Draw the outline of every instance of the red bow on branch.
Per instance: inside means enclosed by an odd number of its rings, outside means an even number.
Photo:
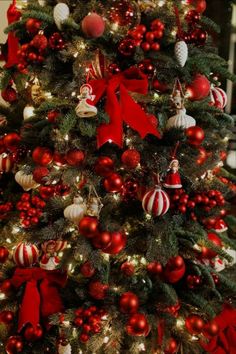
[[[104,78],[90,81],[89,84],[93,87],[93,92],[96,96],[94,103],[95,104],[99,101],[104,94],[106,94],[106,102],[105,109],[110,119],[109,124],[103,124],[98,128],[97,137],[98,148],[110,140],[121,148],[123,143],[123,121],[133,129],[137,131],[143,139],[148,134],[152,134],[159,138],[160,138],[160,134],[154,126],[149,121],[148,116],[140,106],[133,99],[129,94],[129,91],[142,94],[146,94],[148,91],[148,81],[146,76],[137,68],[133,67],[121,73],[108,78]]]
[[[212,338],[207,344],[202,342],[201,344],[203,348],[207,353],[214,354],[236,354],[236,309],[235,309],[228,305],[224,305],[223,311],[214,319],[218,325],[220,330],[218,335]]]
[[[16,288],[18,288],[25,284],[25,289],[19,313],[18,329],[19,333],[28,322],[35,328],[40,322],[40,316],[45,322],[50,315],[63,311],[63,306],[58,289],[59,288],[65,285],[67,278],[67,274],[58,270],[48,271],[36,267],[26,269],[16,268],[15,272],[11,280],[12,285]]]
[[[18,39],[13,32],[8,33],[8,38],[7,42],[8,48],[7,61],[5,65],[6,68],[9,68],[17,64],[18,64],[18,60],[17,53],[19,45],[19,41]],[[7,14],[8,23],[9,25],[17,21],[18,21],[21,16],[21,12],[17,10],[16,5],[16,0],[13,0],[12,4],[10,5],[8,9]]]

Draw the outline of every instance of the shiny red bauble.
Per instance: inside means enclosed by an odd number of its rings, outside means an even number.
[[[93,276],[95,273],[95,269],[89,261],[88,261],[84,263],[80,266],[80,272],[85,278],[89,278]]]
[[[31,18],[29,19],[28,19],[26,23],[26,27],[27,31],[31,34],[36,34],[40,28],[41,27],[41,23],[42,23],[40,20],[32,18]]]
[[[135,41],[133,39],[125,38],[120,43],[118,47],[118,51],[124,56],[128,57],[133,55],[135,52],[136,48]]]
[[[21,138],[19,134],[15,133],[10,133],[6,135],[5,135],[3,139],[3,142],[6,148],[11,151],[15,151],[17,148],[21,140]]]
[[[103,300],[106,296],[107,291],[109,287],[107,284],[104,284],[99,281],[94,281],[89,284],[89,295],[95,299],[98,300]]]
[[[7,354],[13,354],[22,353],[23,351],[23,341],[21,336],[12,336],[8,338],[5,349],[6,349]]]
[[[111,255],[115,255],[121,252],[125,247],[127,242],[127,238],[125,233],[121,232],[112,232],[111,235],[111,241],[109,245],[105,248],[102,249],[103,252]]]
[[[9,252],[7,248],[3,246],[0,246],[0,263],[5,263],[7,261],[9,254]]]
[[[65,48],[65,43],[63,38],[60,33],[56,32],[52,34],[49,38],[49,47],[55,50],[61,50]]]
[[[79,166],[84,162],[85,156],[84,152],[80,150],[71,150],[66,154],[65,158],[68,164],[72,166]]]
[[[107,192],[110,192],[115,193],[120,191],[123,185],[123,181],[122,177],[118,174],[117,173],[113,173],[108,176],[108,177],[104,179],[103,184],[104,187]]]
[[[109,18],[111,22],[119,25],[120,26],[124,26],[131,25],[135,15],[135,9],[130,3],[128,0],[113,0],[111,4],[111,7],[109,11]]]
[[[104,231],[99,233],[93,238],[92,239],[92,243],[94,247],[99,249],[103,249],[109,246],[112,240],[112,236],[110,232]]]
[[[142,72],[149,77],[152,77],[154,73],[155,69],[154,65],[153,65],[151,60],[149,59],[145,59],[139,63],[138,66],[138,67],[141,71]]]
[[[149,263],[146,268],[148,273],[151,275],[161,275],[163,271],[163,267],[160,262],[155,261],[150,263]]]
[[[206,10],[207,4],[206,5],[206,0],[187,0],[187,4],[193,6],[196,11],[200,13],[202,13]]]
[[[92,38],[97,38],[102,36],[104,32],[105,28],[105,23],[102,17],[96,13],[94,12],[93,12],[89,14],[82,20],[81,27],[83,32],[87,37]]]
[[[167,282],[171,283],[175,283],[179,281],[184,275],[185,274],[186,266],[184,260],[181,256],[175,256],[177,257],[172,257],[168,262],[164,270],[164,277]]]
[[[42,34],[37,34],[33,39],[30,44],[41,51],[42,51],[46,49],[48,45],[48,41],[46,36]]]
[[[35,328],[30,324],[28,324],[25,329],[23,335],[26,341],[33,342],[41,339],[43,335],[43,331],[40,325],[38,324]]]
[[[121,295],[119,302],[119,307],[121,312],[124,313],[128,314],[132,314],[137,312],[139,307],[139,300],[136,294],[135,294],[131,292],[126,292]]]
[[[191,315],[186,318],[185,323],[186,328],[189,333],[195,335],[202,333],[204,326],[204,322],[202,318],[200,316],[196,315]]]
[[[48,171],[47,167],[39,166],[35,168],[33,172],[33,177],[34,181],[40,184],[45,184],[47,180],[47,178],[46,178],[49,174],[49,169]]]
[[[185,17],[186,21],[191,25],[192,23],[196,23],[200,21],[201,15],[200,17],[200,13],[199,13],[195,10],[190,10]]]
[[[9,103],[14,103],[17,99],[18,98],[17,93],[15,89],[11,87],[7,87],[7,88],[2,91],[1,90],[1,95],[4,100]]]
[[[187,128],[185,132],[188,142],[190,145],[197,146],[201,145],[205,137],[205,135],[204,131],[201,127],[197,126],[194,126]]]
[[[126,330],[129,335],[134,336],[147,336],[149,332],[150,329],[149,326],[147,319],[145,315],[140,313],[135,313],[137,314],[134,314],[130,317],[126,326]]]
[[[121,271],[124,275],[129,277],[133,275],[135,271],[135,269],[134,265],[130,262],[124,262],[121,266]]]
[[[11,292],[12,288],[12,285],[10,280],[7,279],[3,281],[0,285],[0,293],[2,293],[6,295],[7,295]]]
[[[193,289],[194,289],[199,286],[201,285],[202,281],[202,280],[201,276],[195,275],[188,275],[186,280],[188,288]]]
[[[137,167],[140,162],[140,153],[135,149],[130,149],[125,151],[124,151],[121,157],[121,160],[124,166],[129,169],[133,169]]]
[[[4,323],[4,324],[8,325],[12,323],[14,318],[14,313],[11,311],[3,310],[5,311],[0,312],[0,323]]]
[[[114,163],[112,159],[106,156],[102,156],[98,158],[95,164],[95,171],[98,175],[103,177],[107,177],[112,174],[112,173],[114,170]]]
[[[202,247],[201,258],[211,259],[215,257],[216,257],[217,253],[209,248],[205,247]],[[219,238],[217,234],[213,233],[208,233],[207,238],[208,236],[208,240],[212,242],[214,245],[218,247],[222,247],[222,242],[220,238]]]
[[[111,63],[108,67],[108,72],[112,75],[119,74],[121,71],[120,66],[119,68],[118,64],[114,63]]]
[[[47,120],[51,123],[55,123],[57,119],[60,114],[60,112],[56,110],[52,110],[48,112],[47,115]]]
[[[198,45],[204,45],[206,43],[207,37],[208,36],[207,32],[203,30],[200,28],[196,28],[192,30],[190,34],[190,40],[193,44]]]
[[[53,159],[53,155],[50,149],[49,149],[45,147],[37,147],[33,150],[32,157],[35,163],[42,166],[46,166],[50,164],[51,163]]]
[[[209,96],[210,92],[210,88],[211,88],[209,80],[204,75],[198,74],[197,74],[191,83],[186,87],[186,91],[188,96],[190,100],[195,101],[201,100]]]
[[[54,164],[60,167],[66,165],[66,162],[65,155],[61,154],[57,152],[54,152],[53,156],[53,160]]]
[[[97,218],[96,217],[86,216],[82,218],[79,223],[79,233],[88,238],[91,238],[96,236],[98,232],[98,227],[99,223]]]
[[[179,347],[178,343],[174,338],[170,338],[169,341],[168,341],[164,351],[164,354],[173,354],[177,353]]]
[[[210,338],[215,336],[219,334],[220,329],[219,326],[216,321],[213,320],[205,324],[204,328],[203,329],[203,334],[204,336],[209,338],[210,336]]]

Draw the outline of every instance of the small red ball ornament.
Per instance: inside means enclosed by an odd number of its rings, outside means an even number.
[[[46,36],[42,34],[37,34],[33,39],[31,42],[31,45],[40,50],[40,51],[44,51],[47,47],[48,45],[48,41]]]
[[[175,256],[177,257],[172,257],[168,262],[164,270],[164,276],[166,280],[170,283],[175,283],[179,281],[184,275],[185,274],[186,266],[184,260],[181,256]]]
[[[203,30],[200,28],[196,28],[192,30],[190,34],[190,40],[193,44],[200,45],[204,45],[206,43],[207,37],[208,36],[207,32]]]
[[[137,312],[139,307],[139,300],[136,294],[135,294],[131,292],[126,292],[121,295],[119,302],[119,307],[121,312],[124,313],[128,314],[132,314]]]
[[[97,234],[92,240],[93,245],[94,247],[99,249],[103,249],[107,247],[111,244],[112,238],[112,236],[110,232],[105,231]]]
[[[205,137],[205,135],[204,131],[201,127],[197,126],[193,126],[188,128],[187,128],[185,133],[188,140],[188,142],[190,145],[197,146],[201,145]]]
[[[11,284],[10,280],[7,279],[3,281],[0,285],[0,293],[2,293],[6,295],[7,295],[11,292],[12,288],[12,284]]]
[[[1,94],[2,97],[6,102],[10,103],[14,103],[17,99],[17,93],[15,89],[11,87],[8,87],[2,91]]]
[[[151,275],[161,275],[163,271],[163,267],[162,267],[161,263],[160,263],[156,261],[152,262],[147,265],[147,272]]]
[[[118,47],[119,52],[124,56],[128,57],[133,55],[135,52],[136,47],[135,42],[133,39],[125,38],[120,43]]]
[[[113,173],[108,176],[108,177],[104,179],[103,184],[104,187],[107,192],[115,193],[120,191],[123,185],[123,181],[122,177],[118,174],[117,173]]]
[[[211,88],[209,80],[203,75],[199,74],[197,74],[191,84],[190,84],[186,87],[186,91],[190,100],[195,101],[201,100],[205,98],[210,94],[210,90]]]
[[[1,264],[5,263],[8,258],[9,254],[9,252],[7,248],[3,246],[0,246],[0,263],[3,263]]]
[[[40,325],[38,324],[35,329],[31,324],[28,324],[25,329],[23,334],[26,341],[33,342],[41,339],[43,335],[43,331]]]
[[[65,44],[64,40],[61,35],[60,33],[56,32],[50,36],[49,41],[49,47],[52,49],[57,50],[61,50],[65,48]]]
[[[201,285],[202,281],[202,280],[201,276],[195,275],[188,275],[186,280],[187,282],[187,284],[188,288],[193,289],[194,289],[199,286]]]
[[[66,165],[66,162],[65,155],[61,154],[57,152],[55,152],[53,156],[53,160],[54,164],[60,167]]]
[[[57,119],[60,114],[60,112],[56,110],[52,110],[47,113],[47,118],[50,123],[55,123]]]
[[[121,271],[124,275],[129,277],[133,275],[135,271],[135,269],[134,265],[130,262],[124,262],[121,266]]]
[[[82,218],[79,223],[79,232],[84,236],[88,238],[92,238],[96,236],[98,232],[98,227],[99,223],[97,218],[96,217],[86,216]]]
[[[45,184],[47,180],[46,178],[49,174],[49,170],[45,167],[41,166],[39,166],[35,168],[33,172],[33,177],[34,181],[40,184]]]
[[[187,4],[193,6],[196,11],[200,13],[202,13],[206,10],[207,4],[206,5],[206,0],[187,0]]]
[[[22,353],[23,351],[23,344],[22,337],[20,336],[11,336],[7,341],[5,349],[6,349],[7,354],[13,354]]]
[[[107,284],[104,284],[99,281],[94,281],[89,284],[89,292],[90,296],[97,300],[102,300],[106,297],[106,293],[109,287]]]
[[[40,28],[41,27],[41,23],[42,23],[40,20],[32,18],[31,18],[27,20],[26,25],[26,30],[31,34],[36,34]]]
[[[66,158],[67,163],[72,166],[80,166],[83,162],[85,158],[85,155],[83,151],[79,150],[72,150],[67,153],[65,158]]]
[[[88,260],[87,262],[83,263],[80,267],[80,272],[85,278],[89,278],[93,276],[95,273],[95,269]]]
[[[127,238],[125,233],[119,232],[112,232],[111,235],[111,241],[109,245],[105,248],[102,249],[103,252],[111,255],[115,255],[121,252],[125,247],[127,242]]]
[[[196,315],[191,315],[187,317],[185,321],[185,325],[187,330],[190,334],[197,335],[201,333],[202,333],[204,326],[204,322],[202,318],[200,316]]]
[[[216,321],[213,320],[211,321],[206,324],[205,325],[203,329],[203,332],[204,336],[209,337],[207,338],[211,337],[210,338],[215,336],[218,335],[218,334],[220,330],[219,326]]]
[[[53,155],[50,149],[49,149],[45,147],[37,147],[33,150],[32,157],[34,161],[34,162],[42,166],[46,166],[50,164],[51,163],[53,159]]]
[[[8,311],[6,310],[1,312],[0,313],[0,323],[4,323],[4,324],[8,325],[12,323],[14,318],[14,313],[12,311]]]
[[[211,259],[215,257],[216,257],[217,253],[209,248],[205,247],[202,247],[201,258]],[[216,234],[212,233],[208,233],[208,240],[212,242],[215,246],[220,247],[222,247],[222,242],[220,238]]]
[[[112,174],[112,173],[114,169],[114,163],[112,159],[106,156],[102,156],[98,158],[95,164],[95,171],[98,175],[103,177],[107,177]]]
[[[177,342],[174,338],[170,338],[164,351],[164,354],[173,354],[177,353],[178,349],[179,346]]]
[[[140,154],[137,150],[133,149],[129,149],[129,150],[124,151],[121,157],[121,160],[124,166],[129,169],[133,169],[137,167],[140,162]]]
[[[145,315],[140,313],[136,313],[138,314],[134,314],[130,317],[126,326],[126,330],[129,335],[134,336],[147,336],[149,332],[150,329],[149,326],[147,319]]]
[[[201,17],[200,14],[201,13],[199,13],[195,10],[190,10],[187,14],[185,18],[186,20],[190,25],[194,23],[198,23],[199,22]]]
[[[86,16],[82,21],[81,27],[84,34],[88,37],[93,38],[97,38],[102,36],[104,32],[105,28],[105,23],[102,17],[99,15],[93,12]]]
[[[21,140],[21,138],[19,134],[15,133],[10,133],[3,137],[3,142],[7,149],[13,152],[14,150],[15,152]]]

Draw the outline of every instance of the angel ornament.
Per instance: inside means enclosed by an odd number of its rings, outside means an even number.
[[[169,167],[169,168],[165,177],[165,180],[163,185],[165,188],[174,189],[182,188],[182,185],[180,175],[178,171],[179,169],[179,163],[177,159],[174,159],[170,162]]]
[[[81,86],[80,90],[80,94],[79,99],[80,99],[79,103],[76,108],[76,113],[78,117],[83,118],[91,118],[97,115],[97,109],[94,105],[94,101],[96,96],[92,94],[93,89],[92,89],[91,85],[87,84],[85,84]]]
[[[50,240],[44,242],[41,247],[43,252],[43,254],[40,261],[40,268],[44,269],[45,270],[54,270],[59,267],[60,259],[57,254],[64,249],[67,245],[67,241],[60,241]]]

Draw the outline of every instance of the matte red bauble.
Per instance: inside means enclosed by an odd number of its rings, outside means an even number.
[[[109,17],[112,23],[116,23],[120,26],[125,26],[129,25],[133,22],[135,14],[135,10],[128,0],[113,0],[112,3],[111,7],[109,11]]]
[[[103,183],[104,187],[107,192],[113,192],[111,193],[119,192],[121,189],[123,185],[123,181],[122,177],[118,174],[116,173],[112,173],[112,174],[108,176],[108,177],[104,179]]]
[[[149,332],[150,329],[149,326],[147,319],[145,315],[140,313],[136,313],[138,314],[134,314],[130,317],[126,326],[126,330],[129,335],[134,336],[147,336]]]
[[[4,100],[9,103],[12,103],[16,101],[17,99],[17,93],[15,89],[11,87],[7,87],[5,90],[1,91],[1,95]]]
[[[122,272],[125,276],[132,276],[134,274],[135,270],[135,269],[134,265],[130,262],[124,262],[121,266],[121,268],[120,268]]]
[[[89,284],[89,293],[94,299],[98,300],[102,300],[106,297],[106,293],[109,287],[107,284],[104,284],[99,281],[94,281]]]
[[[21,138],[19,134],[15,133],[10,133],[3,137],[3,142],[7,148],[7,149],[11,151],[15,151],[17,148],[21,140]]]
[[[133,39],[125,38],[120,43],[118,47],[119,52],[124,56],[132,56],[135,52],[136,47],[135,42]]]
[[[97,234],[92,240],[93,246],[96,248],[101,249],[105,248],[109,246],[112,240],[112,236],[110,232],[105,231]]]
[[[31,34],[36,34],[40,28],[41,26],[41,21],[37,19],[31,18],[29,19],[28,19],[26,23],[26,27],[27,31]]]
[[[9,254],[9,252],[7,248],[3,246],[0,246],[0,263],[5,263],[8,258]]]
[[[211,88],[209,80],[204,75],[198,74],[197,74],[191,84],[190,84],[186,87],[186,91],[190,100],[194,101],[201,100],[207,97],[210,93],[210,88]]]
[[[66,158],[67,163],[72,166],[80,166],[83,162],[85,158],[85,155],[83,151],[79,150],[72,150],[67,153],[65,158]]]
[[[111,241],[109,245],[105,248],[102,249],[103,252],[112,255],[114,255],[119,253],[125,248],[127,240],[126,234],[121,232],[112,232],[111,235]]]
[[[92,12],[83,19],[82,22],[81,27],[84,34],[88,37],[93,38],[97,38],[102,36],[104,32],[105,28],[105,23],[102,17],[96,13]]]
[[[197,12],[202,13],[206,10],[207,4],[206,5],[206,0],[187,0],[187,4],[193,6]]]
[[[12,323],[14,318],[14,313],[12,311],[8,311],[6,310],[1,312],[0,313],[0,323],[4,323],[4,324],[8,325]]]
[[[205,135],[204,131],[201,127],[197,126],[194,126],[187,128],[185,132],[189,144],[195,146],[200,146],[203,141],[205,137]]]
[[[119,302],[119,307],[121,312],[124,313],[128,314],[132,314],[137,312],[139,307],[139,300],[136,294],[135,294],[131,292],[126,292],[121,295]]]
[[[95,171],[98,175],[103,177],[107,177],[113,172],[114,168],[114,163],[112,159],[106,156],[102,156],[98,158],[95,164]]]
[[[20,336],[11,336],[7,341],[5,349],[6,349],[7,354],[13,354],[22,353],[23,349],[23,344],[22,337]]]
[[[42,166],[46,166],[50,164],[51,163],[53,159],[53,155],[50,149],[49,149],[45,147],[37,147],[33,150],[32,157],[34,161],[34,162]]]
[[[177,257],[172,257],[168,262],[164,270],[164,276],[167,282],[168,281],[170,283],[175,283],[177,282],[184,276],[186,268],[184,260],[181,256],[175,256]]]
[[[91,238],[96,236],[98,232],[98,227],[99,223],[97,218],[96,217],[86,216],[82,218],[79,223],[79,232],[84,236],[88,238]]]
[[[200,334],[203,330],[204,326],[204,322],[202,318],[200,316],[196,315],[191,315],[186,318],[185,323],[186,328],[189,333],[195,335]]]
[[[203,329],[203,332],[204,336],[209,337],[207,338],[212,337],[217,336],[220,330],[219,326],[216,321],[213,320],[211,321],[206,324],[205,325]]]
[[[40,325],[38,324],[35,329],[31,324],[28,324],[25,329],[23,335],[26,340],[26,341],[33,342],[41,339],[43,335],[43,331]]]
[[[133,169],[137,167],[140,162],[140,154],[137,150],[133,149],[129,149],[129,150],[124,151],[121,157],[121,160],[124,166],[129,169]]]
[[[201,258],[211,259],[215,257],[217,254],[217,253],[209,248],[205,247],[202,247]],[[215,246],[220,247],[222,247],[222,242],[220,238],[214,233],[208,233],[208,240],[212,242]]]
[[[80,272],[85,278],[89,278],[93,276],[95,273],[95,269],[88,260],[87,262],[83,263],[80,267]]]
[[[33,172],[33,177],[34,181],[40,184],[42,184],[46,183],[47,179],[44,179],[49,175],[49,171],[46,167],[40,166],[39,166],[35,168]]]
[[[164,351],[165,354],[173,354],[177,353],[178,349],[179,346],[177,342],[174,338],[170,338]]]
[[[155,261],[153,262],[152,262],[148,264],[146,270],[147,268],[148,273],[152,275],[158,275],[162,274],[163,270],[163,268],[161,264],[161,263]]]

